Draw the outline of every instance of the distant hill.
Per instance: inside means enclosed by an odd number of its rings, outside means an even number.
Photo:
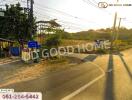
[[[78,32],[76,33],[66,33],[62,34],[62,38],[67,39],[82,40],[92,40],[101,39],[110,40],[111,38],[112,32],[113,31],[109,28],[106,29],[92,30]],[[124,40],[128,40],[132,41],[132,29],[121,28],[119,31],[119,39]]]

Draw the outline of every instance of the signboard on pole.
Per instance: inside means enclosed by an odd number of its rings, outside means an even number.
[[[37,41],[29,41],[28,44],[28,48],[37,48],[37,49],[41,47],[38,43]]]
[[[36,41],[29,41],[28,44],[28,48],[37,48],[38,46],[38,42]]]

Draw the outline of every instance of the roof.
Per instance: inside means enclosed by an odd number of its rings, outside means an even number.
[[[36,22],[36,24],[40,23],[44,23],[49,24],[52,26],[61,27],[60,23],[59,25],[55,20],[45,21],[41,21],[43,20]]]
[[[10,42],[14,42],[14,41],[6,39],[0,38],[0,41],[5,41]]]

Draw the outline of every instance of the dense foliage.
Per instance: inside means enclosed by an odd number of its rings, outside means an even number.
[[[59,46],[61,42],[60,35],[58,34],[54,34],[50,36],[46,39],[45,43],[45,47],[46,46],[51,48],[52,47],[58,47]]]
[[[4,38],[8,39],[17,40],[22,39],[26,40],[31,39],[31,34],[34,33],[30,30],[32,30],[31,24],[29,21],[28,14],[29,13],[25,12],[24,7],[23,9],[19,3],[15,5],[9,5],[11,6],[6,5],[5,16],[2,17],[1,15],[0,20],[0,38]],[[33,25],[34,23],[34,22],[32,23]]]

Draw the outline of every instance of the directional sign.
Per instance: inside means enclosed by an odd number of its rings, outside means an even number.
[[[38,46],[38,42],[36,41],[29,41],[28,44],[28,48],[37,48]]]

